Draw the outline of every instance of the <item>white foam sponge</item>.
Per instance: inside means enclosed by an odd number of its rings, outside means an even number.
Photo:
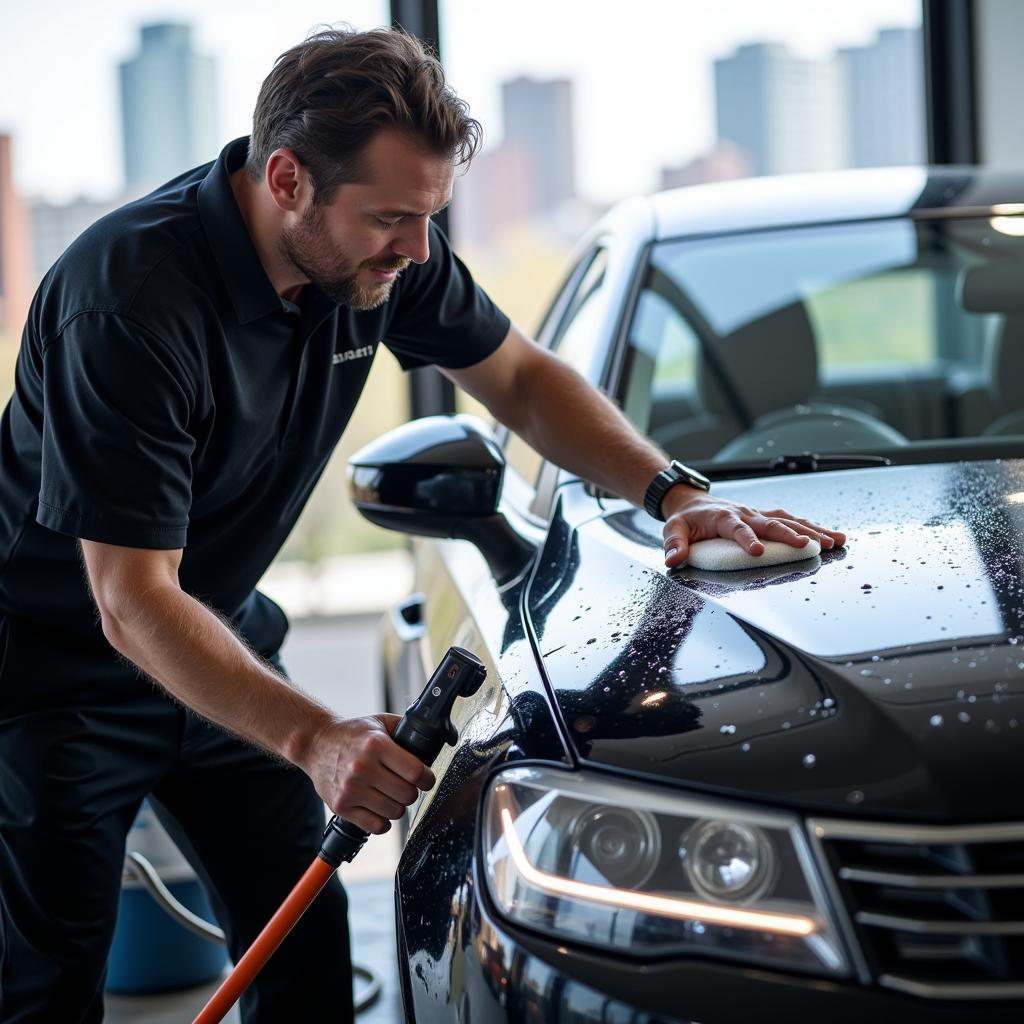
[[[766,567],[813,558],[821,554],[820,542],[810,539],[804,547],[796,548],[782,542],[762,540],[765,550],[760,556],[751,555],[734,540],[723,538],[715,538],[691,543],[686,564],[696,569],[718,571],[731,571]]]

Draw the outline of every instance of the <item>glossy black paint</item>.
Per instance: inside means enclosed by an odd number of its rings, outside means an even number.
[[[529,616],[565,729],[581,761],[672,783],[800,808],[914,820],[970,821],[1005,817],[1012,809],[1000,781],[1024,773],[1024,507],[1005,496],[1024,496],[1024,461],[888,468],[719,485],[722,495],[758,507],[767,495],[786,508],[815,508],[818,520],[849,532],[847,548],[776,568],[721,574],[686,569],[665,575],[658,525],[636,509],[614,511],[563,537],[553,530],[529,595]]]
[[[435,518],[459,519],[494,516],[498,506],[504,469],[503,457],[486,425],[470,416],[436,416],[413,421],[392,431],[359,450],[349,461],[349,477],[353,501],[365,516],[391,517],[386,525],[396,529],[419,527],[418,533]]]
[[[1024,462],[893,468],[773,481],[783,505],[818,501],[827,521],[850,530],[847,548],[805,563],[725,575],[663,571],[657,525],[633,510],[613,507],[593,517],[578,514],[587,501],[574,486],[575,521],[556,515],[528,587],[519,584],[501,597],[502,616],[478,615],[510,701],[500,719],[465,710],[473,740],[459,746],[432,802],[415,826],[398,870],[400,925],[408,967],[408,1006],[416,1022],[527,1020],[664,1022],[730,1020],[770,1003],[774,1019],[933,1021],[1019,1020],[1020,1004],[940,1004],[859,986],[691,959],[641,963],[543,939],[505,925],[491,910],[475,861],[478,804],[487,777],[504,764],[530,761],[594,767],[773,804],[913,820],[969,820],[1007,814],[1008,790],[996,781],[1020,774],[1018,659],[1006,660],[1024,640],[1019,519],[1024,513],[1004,496],[1024,492]],[[894,607],[913,608],[912,643],[884,646]],[[756,501],[760,482],[719,487],[740,500]],[[968,722],[929,723],[952,706],[977,715]],[[836,603],[846,617],[820,619],[814,602]],[[537,674],[525,629],[533,629],[545,676]],[[654,707],[639,703],[654,690],[670,695]],[[580,760],[566,757],[558,736],[565,736]],[[809,769],[802,758],[815,750],[819,760]]]
[[[462,739],[437,770],[439,785],[419,806],[398,872],[396,896],[406,1012],[418,1024],[507,1021],[670,1023],[745,1019],[932,1022],[1020,1020],[1021,1001],[970,1003],[908,997],[876,986],[761,970],[699,958],[654,961],[556,943],[512,927],[491,908],[477,861],[479,800],[488,777],[505,764],[536,762],[644,779],[654,786],[710,793],[832,817],[944,823],[1021,820],[1024,804],[1015,784],[1024,766],[1024,463],[996,457],[1013,450],[1012,440],[907,446],[891,467],[716,483],[715,492],[759,507],[783,506],[849,533],[847,548],[779,568],[721,575],[664,569],[659,525],[622,502],[601,502],[563,475],[550,525],[535,553],[520,536],[533,576],[497,588],[486,555],[487,527],[476,551],[462,544],[417,542],[417,579],[425,594],[427,660],[454,642],[481,654],[491,675],[482,692],[455,710]],[[905,214],[925,219],[941,208],[978,217],[992,203],[1024,200],[1023,178],[964,169],[906,169],[732,183],[689,189],[623,204],[581,245],[582,252],[600,236],[609,247],[607,307],[578,369],[594,384],[606,384],[618,320],[635,278],[636,260],[651,239]],[[539,336],[548,343],[569,298],[563,294]]]
[[[471,923],[476,891],[473,878],[479,799],[490,773],[507,763],[535,762],[567,767],[573,766],[557,726],[521,615],[525,581],[521,581],[477,606],[479,628],[463,639],[489,665],[489,675],[479,693],[454,705],[453,719],[461,735],[456,750],[446,749],[434,766],[439,783],[420,805],[400,862],[396,880],[397,920],[407,1015],[419,1021],[491,1020],[471,962],[476,945]],[[463,587],[472,588],[472,561],[464,551],[455,551],[453,566]],[[436,583],[448,569],[433,551],[421,551],[424,569]],[[477,572],[495,590],[482,565]],[[460,979],[473,986],[472,995]]]
[[[484,553],[494,577],[501,584],[518,575],[534,551],[498,510],[504,471],[504,459],[488,427],[471,415],[429,417],[407,423],[361,449],[349,461],[350,492],[353,503],[368,520],[380,526],[417,535],[470,540]]]

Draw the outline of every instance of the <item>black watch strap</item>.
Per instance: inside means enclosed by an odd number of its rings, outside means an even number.
[[[661,521],[666,520],[662,510],[663,498],[670,488],[681,483],[706,492],[710,490],[710,480],[699,472],[673,459],[668,467],[657,474],[645,492],[644,501],[644,508],[653,517]]]

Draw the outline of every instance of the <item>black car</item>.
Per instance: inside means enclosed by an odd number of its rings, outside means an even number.
[[[745,181],[687,189],[621,204],[590,233],[538,339],[619,401],[626,414],[675,456],[703,470],[721,495],[759,508],[781,506],[848,534],[847,547],[783,566],[726,573],[664,569],[660,524],[616,496],[598,492],[469,416],[414,421],[358,453],[350,468],[354,500],[370,520],[415,535],[418,590],[390,615],[385,671],[391,708],[404,708],[449,644],[472,649],[489,667],[484,687],[454,708],[461,739],[434,764],[439,784],[414,808],[395,888],[405,1012],[410,1022],[657,1022],[750,1020],[1019,1021],[1024,1019],[1024,215],[1024,177],[969,169],[906,169]]]

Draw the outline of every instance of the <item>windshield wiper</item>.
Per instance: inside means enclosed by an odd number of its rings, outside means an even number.
[[[704,464],[701,469],[710,479],[717,480],[733,479],[763,474],[783,475],[892,465],[891,460],[883,456],[863,455],[823,455],[805,453],[779,456],[766,462],[762,461],[742,463]]]

